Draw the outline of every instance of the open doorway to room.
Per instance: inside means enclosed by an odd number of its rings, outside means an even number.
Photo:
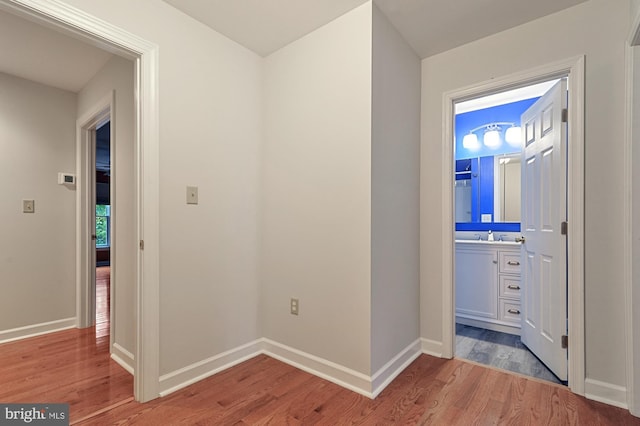
[[[523,273],[522,266],[527,263],[525,230],[521,223],[529,213],[529,228],[538,228],[541,218],[537,211],[554,211],[556,222],[566,221],[566,169],[563,161],[553,161],[553,157],[564,158],[567,145],[562,113],[566,105],[566,81],[556,79],[473,99],[455,104],[455,165],[454,200],[455,204],[456,326],[455,354],[459,357],[556,383],[566,383],[566,351],[557,345],[558,368],[554,371],[539,358],[545,356],[538,341],[522,331],[528,324],[541,322],[537,311],[548,312],[548,306],[538,306],[550,300],[536,297],[537,292],[524,290],[540,284],[533,282],[537,274]],[[545,170],[541,170],[536,157],[524,154],[537,142],[533,139],[542,133],[543,121],[525,122],[527,115],[537,117],[536,109],[558,108],[555,125],[557,144],[544,152]],[[564,288],[558,298],[566,302],[566,263],[563,259],[567,247],[561,238],[557,248],[547,247],[544,254],[553,253],[554,257],[545,257],[563,263],[563,268],[554,279]],[[534,171],[551,173],[556,177],[555,188],[564,187],[557,196],[542,196],[530,180],[540,180]],[[558,105],[542,104],[552,90],[563,91]],[[533,201],[532,209],[523,208],[527,189]],[[566,309],[557,312],[562,325],[566,327]],[[546,129],[545,139],[553,137],[553,130]],[[566,335],[566,329],[560,329],[559,336]],[[523,315],[528,306],[529,310],[526,320]]]
[[[580,297],[584,290],[583,264],[584,180],[584,57],[577,57],[519,74],[497,79],[445,94],[445,100],[444,127],[445,159],[451,159],[444,164],[446,186],[443,198],[446,227],[444,234],[445,285],[443,289],[443,355],[448,356],[467,356],[476,344],[469,340],[457,347],[455,339],[477,337],[485,342],[475,349],[475,360],[489,362],[490,354],[481,355],[483,345],[518,339],[549,367],[560,382],[565,382],[577,393],[584,392],[584,305]],[[456,114],[466,113],[456,109],[468,101],[482,99],[486,103],[472,109],[479,110],[533,98],[540,97],[524,107],[517,120],[490,117],[462,132],[456,125]],[[514,196],[506,194],[514,188],[499,188],[502,181],[516,182],[519,173],[521,182],[520,221],[510,218],[518,209],[499,205]],[[487,104],[514,89],[519,89],[545,82],[554,86],[536,95]],[[481,165],[492,178],[483,184],[494,193],[486,198],[476,193],[477,206],[460,201],[461,193],[479,191]],[[502,351],[493,348],[494,362],[503,368],[513,366],[513,358],[517,356],[513,344]],[[521,153],[498,152],[515,134],[520,134]],[[478,150],[466,166],[456,162],[465,148]],[[471,178],[476,174],[477,185],[456,183],[466,177]],[[489,149],[493,158],[489,159],[479,153],[481,149]],[[468,207],[464,211],[456,213],[455,205]],[[507,137],[507,129],[520,127],[512,133]],[[466,185],[472,189],[455,190]],[[571,348],[566,349],[570,335]]]
[[[104,330],[108,333],[110,322],[111,288],[111,198],[112,198],[110,181],[111,171],[111,131],[110,120],[106,122],[96,129],[95,134],[95,239],[96,262],[95,285],[95,321],[97,334],[103,335],[104,331],[98,334],[98,330]]]
[[[49,29],[54,29],[55,34],[69,36],[65,44],[72,39],[131,61],[133,65],[133,85],[130,90],[133,96],[133,124],[132,151],[139,155],[131,155],[131,184],[133,204],[130,213],[133,218],[129,233],[133,238],[130,259],[131,294],[123,297],[130,302],[125,311],[132,317],[125,328],[130,338],[130,373],[136,372],[133,378],[135,398],[140,401],[151,400],[159,395],[158,328],[158,229],[158,199],[156,186],[158,171],[158,120],[159,112],[157,100],[158,82],[158,46],[107,22],[98,20],[84,11],[55,3],[30,0],[8,2],[0,0],[0,9],[32,23],[29,34],[40,34]],[[95,257],[92,263],[81,257],[95,256],[95,250],[86,250],[93,243],[91,237],[96,229],[86,225],[87,218],[95,218],[95,199],[76,197],[76,326],[86,327],[95,321],[90,308],[96,302],[90,296],[93,280],[86,279],[89,272],[95,276]],[[81,161],[79,152],[76,163],[77,186],[76,195],[96,175],[90,176],[85,169],[86,161]],[[63,60],[69,78],[87,62],[84,53],[80,60]],[[22,56],[29,54],[42,57],[33,43],[28,46],[12,48]],[[28,40],[34,37],[22,37],[13,26],[2,25],[3,29],[13,31],[11,38],[17,40]],[[53,33],[38,37],[41,41],[58,39]],[[78,129],[86,133],[85,121],[78,120]],[[55,58],[60,57],[59,50],[54,47],[47,50],[56,52]],[[77,148],[84,144],[78,135]],[[112,305],[110,315],[113,320],[115,310]],[[47,63],[47,70],[55,69]],[[110,260],[115,256],[111,249]],[[112,215],[115,208],[111,202]],[[143,237],[148,241],[145,247]]]

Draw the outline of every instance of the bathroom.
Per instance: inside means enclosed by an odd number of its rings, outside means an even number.
[[[523,158],[529,163],[528,157],[523,156],[523,141],[533,141],[534,126],[521,121],[521,116],[534,109],[549,97],[552,90],[557,90],[566,95],[566,79],[551,81],[455,104],[455,178],[454,185],[455,223],[455,311],[456,333],[455,356],[521,374],[556,383],[566,384],[566,378],[555,374],[534,354],[536,347],[531,350],[522,341],[523,307],[524,287],[521,267],[526,264],[524,232],[521,228],[523,176],[528,176],[528,169],[523,172]],[[545,130],[546,108],[542,110],[541,130]]]

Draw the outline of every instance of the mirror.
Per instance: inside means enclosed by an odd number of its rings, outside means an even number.
[[[521,218],[521,158],[519,154],[496,157],[495,160],[498,172],[495,179],[495,192],[498,196],[495,201],[494,212],[495,217],[494,222],[520,222]]]
[[[521,200],[521,173],[520,154],[516,153],[456,160],[455,179],[454,181],[455,217],[456,223],[463,224],[483,224],[492,225],[496,229],[495,223],[508,223],[519,224],[520,220]]]

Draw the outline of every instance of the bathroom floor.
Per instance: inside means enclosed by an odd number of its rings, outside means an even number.
[[[456,323],[456,348],[455,353],[457,357],[522,374],[555,383],[563,384],[521,341],[519,336],[464,325]]]

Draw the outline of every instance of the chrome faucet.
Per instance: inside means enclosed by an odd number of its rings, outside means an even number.
[[[477,237],[477,240],[480,241],[481,241],[481,234],[474,234],[474,237]]]
[[[504,238],[504,237],[508,237],[508,235],[506,234],[501,234],[499,237],[499,241],[505,241]]]

